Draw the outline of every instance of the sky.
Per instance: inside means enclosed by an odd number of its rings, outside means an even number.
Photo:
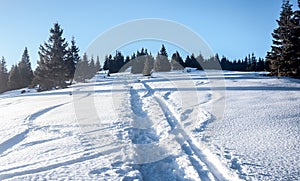
[[[231,60],[244,58],[248,54],[254,52],[257,57],[265,57],[267,51],[269,51],[272,41],[271,33],[277,26],[276,19],[278,19],[281,8],[282,0],[189,0],[191,1],[167,0],[162,1],[156,0],[147,1],[139,0],[40,0],[0,0],[0,55],[5,57],[9,70],[12,64],[16,64],[20,59],[25,47],[29,48],[28,49],[33,68],[35,68],[38,57],[39,46],[48,40],[49,36],[49,29],[52,28],[54,23],[59,23],[64,31],[63,35],[69,43],[73,35],[82,55],[89,45],[100,35],[112,28],[120,24],[137,19],[152,18],[157,18],[172,21],[183,25],[193,31],[206,42],[214,53],[218,53],[220,56],[224,55]],[[142,47],[143,43],[139,43],[134,46],[129,46],[133,51],[126,50],[123,54],[131,54]],[[160,43],[152,45],[150,48],[146,47],[155,55],[160,48]],[[173,54],[176,48],[166,46],[169,55]],[[296,0],[291,0],[291,2],[296,8]]]

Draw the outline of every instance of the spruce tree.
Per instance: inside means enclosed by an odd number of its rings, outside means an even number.
[[[96,72],[100,71],[101,67],[100,60],[99,56],[97,56],[95,66]]]
[[[80,51],[78,47],[76,45],[75,38],[73,37],[72,36],[71,45],[68,50],[66,62],[67,70],[67,76],[70,82],[70,86],[71,85],[73,81],[76,68],[76,66],[79,60],[80,60],[79,51]]]
[[[195,61],[198,70],[203,70],[202,66],[204,66],[205,61],[203,55],[200,53],[196,58],[196,63]]]
[[[142,47],[141,51],[137,51],[136,56],[134,53],[131,60],[132,67],[131,69],[131,73],[136,74],[144,73],[143,72],[144,68],[147,55],[148,55],[147,50],[145,51],[144,47],[143,49]]]
[[[291,68],[290,69],[290,75],[293,77],[300,78],[300,0],[298,0],[298,8],[293,14],[292,21],[291,19],[292,25],[291,34],[290,39],[292,43],[292,55],[289,62]]]
[[[62,38],[63,31],[58,23],[55,23],[53,28],[50,29],[50,36],[47,43],[46,42],[42,45],[40,47],[39,53],[40,59],[38,62],[38,66],[35,72],[35,81],[39,86],[39,90],[48,90],[54,88],[64,88],[67,86],[66,81],[68,80],[69,74],[66,62],[67,58],[68,49],[67,51],[68,44],[63,36]]]
[[[31,65],[27,48],[26,46],[25,49],[23,53],[22,58],[18,65],[19,72],[20,76],[20,82],[19,80],[20,86],[20,88],[23,88],[31,85],[32,84],[33,76],[33,72],[31,68]]]
[[[4,92],[8,90],[8,72],[6,66],[6,62],[4,57],[2,57],[0,64],[0,93]]]
[[[95,65],[94,57],[92,56],[91,55],[91,60],[90,60],[88,65],[89,69],[89,73],[88,78],[92,78],[96,73],[97,71]]]
[[[166,51],[166,49],[164,45],[162,45],[162,47],[160,51],[157,55],[154,66],[154,70],[157,72],[166,72],[171,70],[171,65],[168,59],[168,55]]]
[[[291,30],[293,29],[292,16],[293,15],[292,6],[289,2],[288,0],[287,0],[283,2],[279,20],[277,20],[278,26],[279,27],[275,29],[272,34],[273,38],[273,44],[271,47],[271,51],[267,53],[266,59],[270,62],[270,70],[272,75],[281,76],[288,76],[290,73],[291,64],[290,63],[290,59],[293,58],[293,43],[291,40]]]
[[[154,58],[150,55],[146,55],[146,59],[144,63],[145,63],[143,71],[143,75],[146,76],[150,76],[153,70],[154,66],[154,62],[155,62]]]
[[[177,50],[176,53],[173,54],[171,58],[171,63],[173,71],[174,70],[183,70],[184,68],[184,63],[182,58],[178,52]]]
[[[110,63],[112,60],[112,56],[111,53],[108,57],[106,54],[104,63],[103,68],[105,70],[109,70],[110,64]]]
[[[9,73],[8,82],[8,87],[11,91],[12,90],[18,89],[23,87],[21,80],[20,70],[17,65],[13,65]]]
[[[84,54],[80,60],[77,64],[77,66],[74,78],[76,80],[74,81],[81,82],[85,82],[86,79],[90,78],[90,70],[88,58],[86,53],[84,53]]]

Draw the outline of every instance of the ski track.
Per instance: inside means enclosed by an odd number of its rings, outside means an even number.
[[[88,156],[86,156],[73,159],[63,162],[52,164],[44,167],[40,167],[36,168],[13,173],[0,175],[0,179],[4,179],[21,176],[29,174],[34,174],[45,171],[51,170],[56,168],[65,166],[73,164],[82,162],[96,158],[106,154],[109,153],[118,151],[120,148],[121,147],[116,147],[103,152],[96,153]]]
[[[189,136],[184,130],[175,116],[170,110],[162,98],[158,97],[159,96],[154,95],[154,91],[148,84],[143,81],[141,81],[148,92],[145,96],[153,96],[154,98],[158,103],[160,107],[164,113],[167,121],[170,125],[172,129],[172,131],[177,137],[180,135],[185,139],[183,140],[176,138],[177,141],[181,146],[184,152],[188,155],[191,162],[195,169],[198,173],[199,177],[203,180],[210,180],[209,174],[210,172],[213,176],[215,180],[221,180],[219,181],[227,180],[227,178],[225,178],[221,172],[219,172],[215,165],[208,160],[208,159],[198,147],[194,144],[192,140]],[[205,129],[206,125],[212,121],[210,119],[202,124],[201,129]],[[205,170],[204,171],[201,163],[203,163],[208,167],[209,171]],[[183,143],[185,140],[187,143]],[[194,153],[194,157],[193,155],[192,153]]]
[[[46,161],[51,163],[46,166],[38,166],[35,168],[30,168],[35,165],[39,165],[41,161],[26,164],[2,170],[0,170],[0,180],[18,177],[30,174],[35,174],[46,171],[52,170],[57,168],[66,166],[94,159],[104,155],[108,155],[112,153],[118,152],[121,148],[119,145],[109,144],[104,145],[102,144],[99,146],[93,144],[86,136],[89,134],[105,130],[113,127],[111,126],[102,128],[90,131],[85,134],[77,133],[79,134],[73,135],[80,141],[80,145],[82,145],[83,149],[73,153],[64,155],[59,155]],[[42,129],[45,127],[41,127],[34,125],[34,121],[43,115],[55,109],[68,104],[67,102],[42,109],[26,117],[24,123],[28,128],[22,132],[18,134],[7,140],[0,145],[0,156],[4,156],[9,153],[2,155],[4,152],[16,146],[24,140],[25,140],[29,132]],[[22,145],[23,146],[29,146],[59,139],[62,138],[52,138],[54,139],[49,139],[30,142]],[[76,158],[63,161],[58,161],[62,158],[73,156],[78,158]],[[23,169],[27,167],[29,168],[18,172],[18,169]],[[57,125],[57,127],[67,127],[62,125]],[[81,125],[84,126],[94,126],[92,125]],[[48,129],[51,126],[46,126]]]
[[[28,128],[26,129],[22,132],[12,137],[0,144],[0,156],[4,156],[2,154],[6,151],[22,142],[27,136],[29,132],[37,128],[34,128],[33,123],[34,120],[46,113],[52,110],[61,106],[66,105],[64,104],[60,104],[58,105],[52,106],[41,110],[34,113],[30,115],[25,118],[25,124]]]
[[[43,109],[33,114],[29,115],[26,119],[26,120],[31,121],[33,121],[42,115],[52,110],[61,106],[65,105],[66,103],[62,104],[60,104],[46,108]]]
[[[18,134],[7,140],[1,144],[0,145],[0,155],[1,155],[6,151],[16,145],[23,141],[26,137],[29,132],[29,129],[27,129],[22,132]]]

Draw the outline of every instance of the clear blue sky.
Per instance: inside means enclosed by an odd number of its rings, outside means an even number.
[[[277,26],[275,19],[278,19],[281,8],[282,0],[194,0],[186,1],[166,0],[162,1],[156,0],[147,1],[137,0],[60,0],[0,0],[0,56],[4,56],[8,63],[8,69],[13,64],[19,61],[25,46],[27,45],[31,60],[34,68],[38,59],[38,46],[49,39],[49,29],[53,27],[53,23],[58,22],[64,30],[64,36],[69,42],[74,35],[82,53],[97,36],[112,27],[130,20],[145,18],[160,18],[174,21],[186,26],[195,32],[205,40],[216,54],[227,56],[230,60],[242,58],[249,53],[253,52],[259,57],[265,57],[266,53],[270,48],[272,38],[271,33]],[[152,53],[156,53],[161,47],[157,47]],[[290,2],[296,6],[296,0]],[[132,52],[140,48],[136,47]],[[173,53],[170,49],[169,54]]]

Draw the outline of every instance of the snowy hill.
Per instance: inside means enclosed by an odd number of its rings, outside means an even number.
[[[97,76],[89,83],[73,85],[69,88],[38,93],[33,91],[22,94],[18,90],[0,94],[0,180],[104,180],[253,180],[299,180],[300,124],[300,82],[292,79],[280,79],[260,76],[256,73],[238,72],[224,72],[224,77],[218,72],[193,71],[189,73],[175,72],[155,74],[150,78],[128,74],[115,74],[109,77]]]

